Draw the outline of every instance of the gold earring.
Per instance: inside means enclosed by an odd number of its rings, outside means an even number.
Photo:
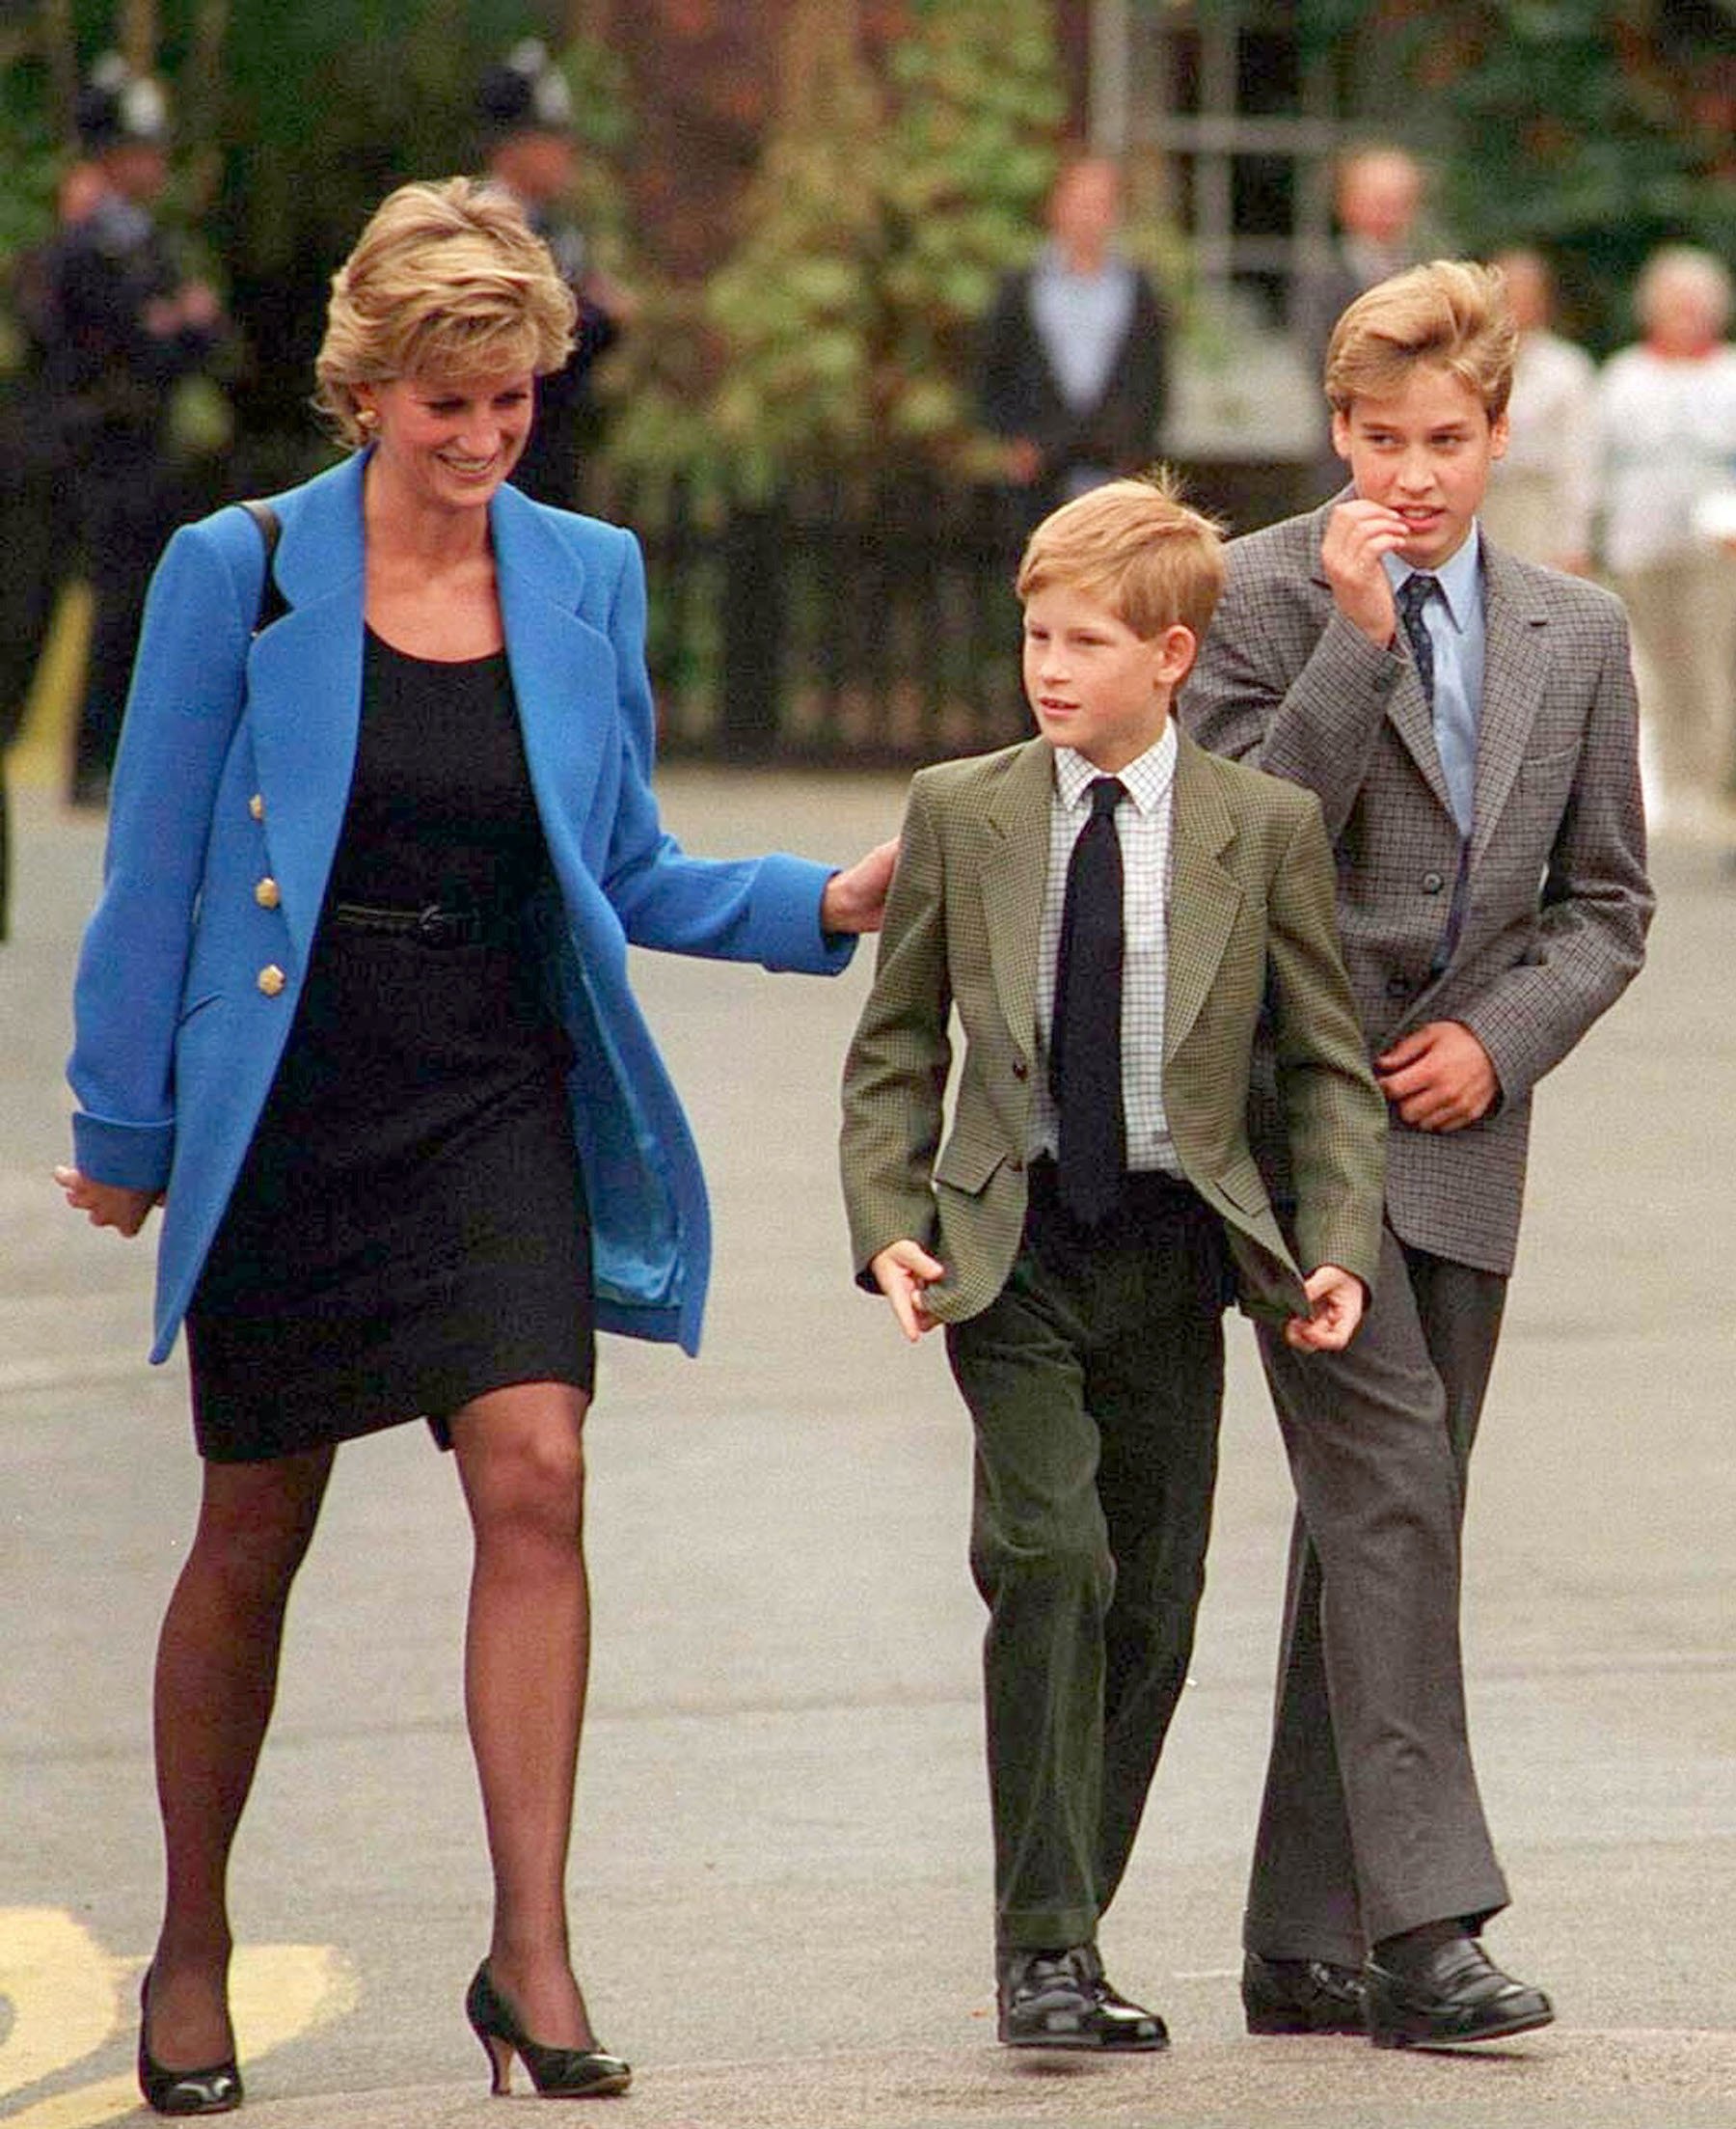
[[[371,408],[363,407],[357,409],[355,418],[359,425],[365,429],[371,429],[377,424],[379,418],[377,411]]]

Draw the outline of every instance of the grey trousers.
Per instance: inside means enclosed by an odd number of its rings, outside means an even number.
[[[1483,1816],[1469,1748],[1458,1631],[1459,1544],[1464,1477],[1499,1335],[1506,1280],[1406,1248],[1385,1232],[1375,1302],[1345,1353],[1300,1355],[1261,1325],[1260,1347],[1296,1488],[1298,1513],[1292,1535],[1274,1730],[1244,1923],[1245,1947],[1268,1958],[1316,1958],[1355,1967],[1374,1941],[1424,1923],[1463,1917],[1476,1927],[1506,1904],[1507,1893]]]

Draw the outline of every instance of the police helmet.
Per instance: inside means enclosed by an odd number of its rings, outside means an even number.
[[[486,68],[477,92],[478,116],[485,129],[498,139],[521,132],[569,132],[573,125],[573,106],[568,81],[539,39],[523,39],[502,61]]]
[[[151,77],[134,72],[122,56],[111,51],[98,60],[75,99],[74,122],[82,145],[87,153],[98,154],[118,147],[137,145],[166,147],[169,133],[168,104],[160,84]]]

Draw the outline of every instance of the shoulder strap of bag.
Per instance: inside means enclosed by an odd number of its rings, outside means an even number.
[[[269,503],[257,499],[244,499],[240,505],[253,519],[259,532],[264,551],[264,561],[258,603],[253,632],[257,636],[291,610],[275,577],[275,556],[282,530],[281,521]]]

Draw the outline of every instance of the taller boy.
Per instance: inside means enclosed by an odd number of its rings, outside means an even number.
[[[1325,356],[1334,440],[1353,486],[1323,507],[1232,543],[1227,589],[1180,712],[1203,744],[1314,789],[1335,845],[1343,955],[1391,1115],[1385,1232],[1374,1304],[1354,1348],[1302,1365],[1262,1327],[1261,1357],[1301,1480],[1274,1738],[1245,1922],[1244,2001],[1254,2030],[1330,2030],[1359,2022],[1354,1997],[1374,1923],[1367,1888],[1383,1883],[1411,1933],[1404,1972],[1369,1964],[1370,2023],[1377,2037],[1477,2037],[1532,2019],[1482,1960],[1475,1933],[1505,1900],[1476,1794],[1455,1693],[1440,1693],[1441,1732],[1409,1742],[1438,1791],[1431,1844],[1412,1853],[1368,1786],[1344,1716],[1382,1642],[1397,1655],[1422,1643],[1385,1634],[1392,1606],[1456,1602],[1451,1582],[1433,1597],[1395,1550],[1382,1578],[1371,1547],[1333,1555],[1342,1500],[1331,1458],[1346,1437],[1395,1474],[1444,1440],[1463,1481],[1496,1347],[1519,1220],[1533,1084],[1570,1051],[1639,970],[1650,912],[1627,633],[1619,604],[1594,586],[1517,561],[1481,541],[1476,521],[1491,464],[1503,452],[1516,337],[1498,275],[1469,262],[1433,262],[1378,284],[1343,314]],[[1438,1500],[1411,1502],[1413,1523],[1438,1516]]]

